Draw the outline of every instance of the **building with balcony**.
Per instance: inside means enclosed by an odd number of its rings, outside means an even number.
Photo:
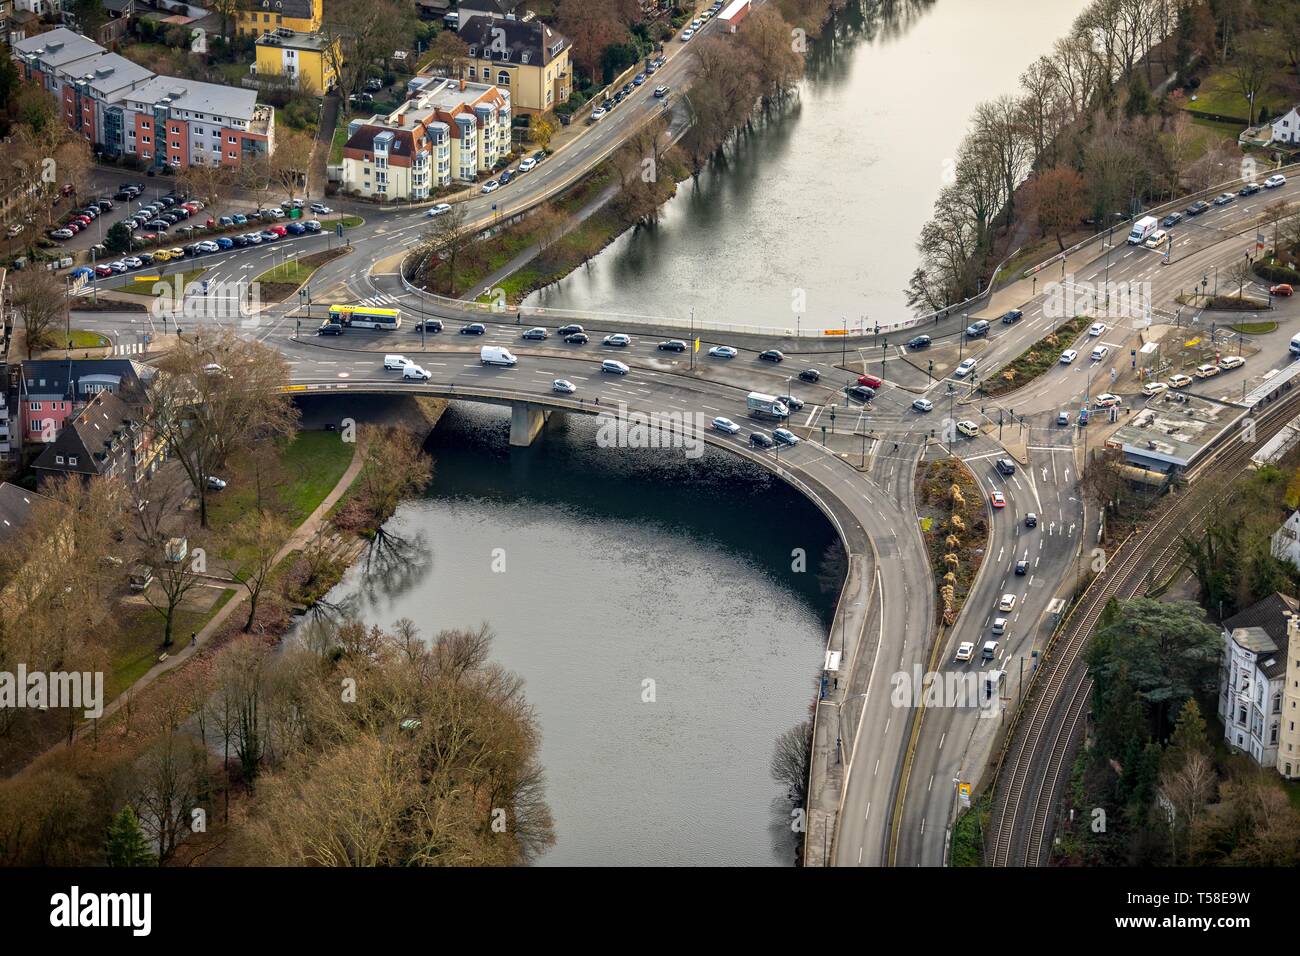
[[[240,36],[257,36],[283,28],[304,33],[319,32],[323,24],[323,0],[248,0],[240,10],[236,22],[236,33]]]
[[[338,83],[337,66],[342,62],[339,39],[331,42],[320,33],[300,33],[284,27],[258,37],[256,44],[256,61],[250,69],[259,78],[284,76],[294,88],[310,95],[319,95],[331,91]]]
[[[511,146],[511,97],[494,86],[444,78],[427,85],[392,113],[351,122],[345,147],[341,179],[344,192],[382,200],[420,201],[431,197],[434,191],[455,182],[472,182],[509,154]]]
[[[459,36],[468,45],[468,55],[456,67],[458,77],[474,82],[490,84],[509,92],[513,109],[522,114],[538,114],[547,112],[568,99],[572,89],[572,72],[569,40],[527,12],[524,16],[479,14],[465,17],[466,9],[462,2]]]
[[[1223,723],[1225,740],[1231,748],[1248,754],[1264,767],[1278,766],[1283,723],[1283,701],[1289,643],[1288,627],[1290,616],[1300,611],[1300,601],[1277,592],[1223,622],[1224,648],[1220,674],[1219,715]],[[1300,757],[1296,757],[1296,767],[1300,773]]]

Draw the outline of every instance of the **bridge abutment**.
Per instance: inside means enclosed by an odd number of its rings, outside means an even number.
[[[550,412],[538,406],[523,402],[514,402],[511,407],[510,446],[515,447],[528,447],[549,418]]]

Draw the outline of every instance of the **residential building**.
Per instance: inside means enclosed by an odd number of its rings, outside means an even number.
[[[525,15],[517,11],[523,0],[460,0],[457,6],[457,12],[461,21],[465,21],[474,16],[485,16],[496,19],[521,18]]]
[[[0,547],[4,547],[12,543],[15,537],[31,519],[38,502],[48,500],[43,496],[8,482],[0,482]]]
[[[331,91],[338,83],[337,67],[341,62],[340,41],[336,38],[332,44],[321,33],[300,33],[284,27],[258,37],[256,44],[256,61],[250,69],[258,77],[285,76],[294,88],[310,95],[318,95]]]
[[[63,27],[14,43],[14,57],[26,79],[48,90],[60,104],[66,124],[107,155],[130,157],[147,166],[184,168],[195,163],[237,165],[250,158],[274,151],[274,109],[256,102],[256,91],[157,75]]]
[[[246,5],[239,12],[236,24],[236,34],[242,36],[257,36],[283,28],[305,33],[319,32],[323,24],[323,0],[247,0]]]
[[[1282,690],[1282,710],[1279,742],[1276,765],[1278,772],[1288,779],[1300,778],[1300,615],[1292,614],[1287,619],[1287,645],[1280,651],[1285,659],[1285,668]]]
[[[463,3],[459,35],[468,47],[468,56],[456,66],[459,78],[490,84],[509,92],[513,109],[520,114],[542,114],[567,100],[572,89],[569,40],[527,12],[522,20],[512,16],[476,15],[465,18]]]
[[[493,86],[442,78],[429,84],[391,113],[351,122],[344,150],[342,185],[345,192],[386,200],[423,200],[454,181],[471,182],[509,154],[511,129],[511,95]]]
[[[1246,753],[1263,766],[1270,767],[1277,765],[1283,718],[1283,687],[1286,678],[1290,615],[1300,612],[1300,601],[1280,593],[1275,593],[1223,622],[1224,649],[1220,676],[1219,715],[1223,723],[1225,739],[1229,746]]]
[[[1297,105],[1285,114],[1274,120],[1271,125],[1272,131],[1272,142],[1287,145],[1300,145],[1300,105]]]
[[[139,414],[112,392],[104,391],[95,395],[88,404],[67,421],[55,440],[34,461],[33,468],[43,481],[61,474],[73,474],[88,477],[118,477],[130,487],[150,478],[162,460],[163,443],[155,441]]]
[[[1274,556],[1280,560],[1286,561],[1300,569],[1300,511],[1296,511],[1287,520],[1273,535],[1271,549]]]
[[[134,409],[142,409],[146,400],[146,386],[156,372],[151,368],[129,359],[111,358],[105,359],[41,360],[27,361],[11,368],[11,373],[17,380],[16,394],[19,411],[19,444],[49,444],[56,441],[68,419],[100,393],[113,393]]]

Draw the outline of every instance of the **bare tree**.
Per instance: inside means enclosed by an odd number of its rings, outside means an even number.
[[[35,353],[55,346],[58,341],[58,333],[68,320],[69,310],[66,291],[58,279],[48,270],[33,267],[13,274],[11,302],[25,332],[27,356],[31,358]]]
[[[249,612],[243,630],[249,632],[255,620],[260,598],[275,569],[278,552],[288,539],[291,529],[283,518],[270,512],[249,512],[233,526],[230,536],[230,547],[243,564],[239,580],[249,595]]]

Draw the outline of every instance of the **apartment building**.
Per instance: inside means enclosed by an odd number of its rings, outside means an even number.
[[[463,3],[459,34],[468,47],[468,56],[457,65],[457,76],[473,82],[487,83],[509,92],[513,109],[522,114],[545,113],[568,99],[572,89],[569,40],[527,12],[522,19],[511,14],[463,16],[466,11]]]
[[[1224,649],[1220,674],[1219,715],[1223,723],[1225,740],[1230,747],[1248,754],[1264,767],[1278,766],[1283,733],[1284,685],[1286,681],[1290,617],[1300,611],[1300,601],[1280,593],[1275,593],[1223,622]],[[1297,768],[1300,773],[1300,756],[1292,756]]]
[[[368,120],[354,120],[349,126],[341,177],[343,191],[382,200],[420,201],[429,198],[437,188],[450,185],[453,181],[470,182],[508,155],[511,147],[511,96],[491,85],[443,78],[428,85],[390,114],[373,116]]]
[[[336,38],[332,43],[320,33],[302,33],[286,28],[280,28],[259,37],[256,42],[256,61],[250,69],[257,77],[284,76],[295,88],[310,95],[320,95],[333,89],[338,83],[337,66],[341,61],[340,41]]]
[[[155,441],[139,414],[112,392],[104,391],[95,395],[90,402],[68,421],[55,440],[35,460],[32,467],[42,481],[63,474],[74,474],[86,477],[119,477],[130,487],[150,477],[161,462],[162,444]]]
[[[11,389],[17,401],[19,434],[16,441],[21,444],[49,444],[55,442],[70,417],[101,393],[114,394],[131,407],[142,408],[145,402],[147,384],[155,373],[153,369],[129,359],[89,359],[57,360],[27,360],[11,368]]]
[[[238,14],[236,22],[236,34],[242,36],[257,36],[283,28],[304,33],[320,32],[323,22],[323,0],[247,0]]]
[[[185,168],[195,163],[234,165],[274,149],[274,109],[256,102],[256,91],[157,75],[69,30],[61,28],[14,43],[13,55],[24,78],[45,88],[59,102],[66,125],[109,156],[125,156],[155,167]]]

